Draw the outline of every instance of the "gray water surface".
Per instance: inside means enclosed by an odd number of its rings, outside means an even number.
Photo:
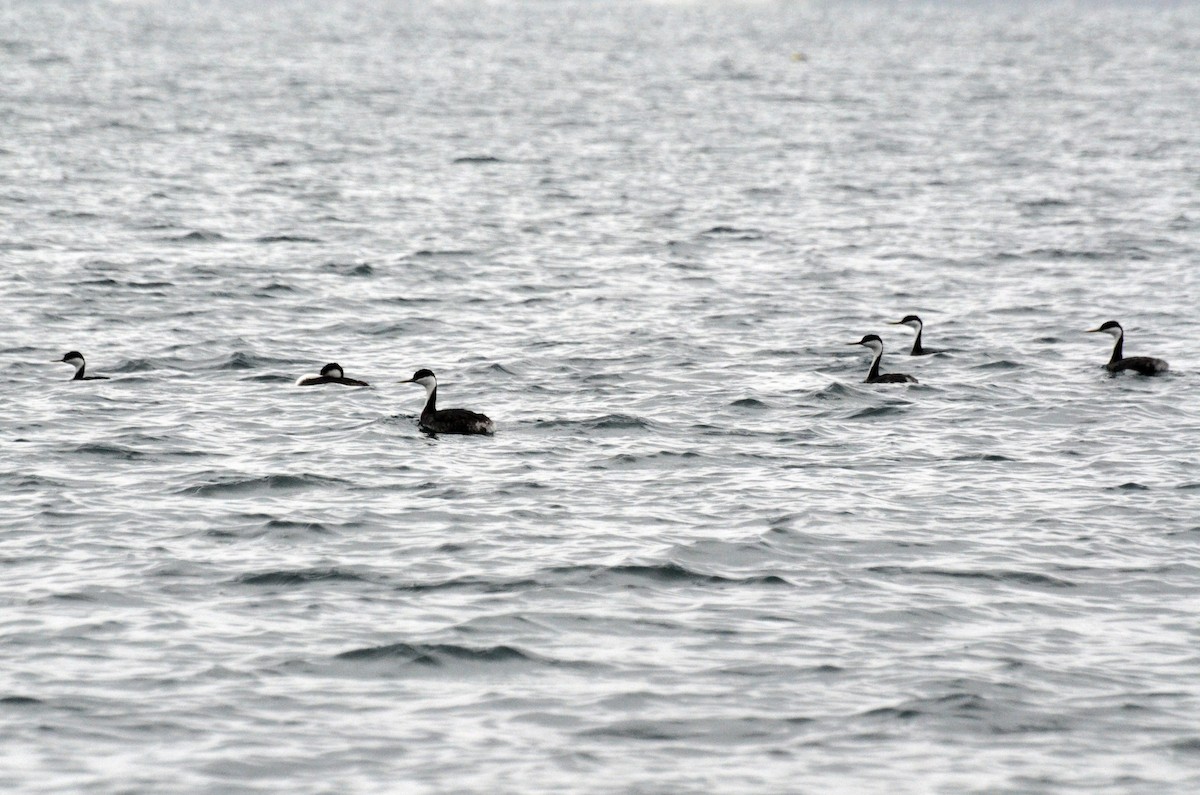
[[[0,5],[0,389],[0,772],[10,792],[452,793],[1196,792],[1200,787],[1200,415],[1195,348],[1200,238],[1200,7],[1192,4],[521,2],[16,2]],[[441,404],[486,412],[499,426],[495,437],[425,437],[416,427],[423,391],[397,382],[424,366],[439,373]],[[1165,378],[1109,377],[1110,338],[1082,333],[1111,318],[1126,324],[1126,352],[1170,360]],[[920,386],[866,386],[867,352],[847,344],[870,332],[885,339],[884,370],[913,373]],[[332,360],[371,388],[295,388],[292,382]],[[935,357],[907,357],[912,332],[887,322],[921,314]],[[60,356],[74,348],[108,381],[74,382]]]

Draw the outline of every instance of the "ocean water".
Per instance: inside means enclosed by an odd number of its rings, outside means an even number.
[[[0,775],[7,793],[446,793],[1188,793],[1200,790],[1200,441],[1195,318],[1200,299],[1200,6],[1188,3],[554,2],[131,2],[14,0],[0,7],[0,572]],[[398,382],[424,366],[440,375],[440,403],[489,413],[495,437],[427,437],[416,428],[423,391]],[[1108,376],[1110,338],[1083,332],[1113,318],[1127,327],[1126,352],[1169,359],[1167,377]],[[885,339],[884,369],[917,375],[917,386],[866,386],[868,352],[848,344],[871,332]],[[330,360],[371,388],[293,387]],[[887,323],[920,313],[936,357],[907,357],[912,332]],[[75,348],[109,381],[73,382],[61,354]]]

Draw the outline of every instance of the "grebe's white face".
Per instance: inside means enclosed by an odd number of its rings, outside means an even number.
[[[437,386],[436,378],[432,376],[426,376],[416,380],[413,382],[421,385],[425,388],[427,395]]]
[[[920,331],[922,327],[921,321],[913,319],[913,320],[902,321],[901,324],[906,326],[916,331]]]
[[[871,350],[873,353],[878,354],[882,352],[883,346],[881,342],[877,340],[868,340],[860,343],[859,344]]]
[[[84,367],[85,363],[83,358],[79,357],[73,357],[73,358],[62,360],[66,363],[70,364],[75,367],[76,371],[77,371]]]
[[[1124,331],[1120,327],[1114,326],[1113,327],[1097,329],[1094,331],[1099,331],[1110,335],[1115,339],[1121,337]]]

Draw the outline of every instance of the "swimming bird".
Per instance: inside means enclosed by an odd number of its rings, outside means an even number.
[[[1115,343],[1112,355],[1105,367],[1109,372],[1114,373],[1125,371],[1131,371],[1148,376],[1165,373],[1170,369],[1167,362],[1159,358],[1141,356],[1133,357],[1123,357],[1123,344],[1124,332],[1122,327],[1116,320],[1111,320],[1104,323],[1098,328],[1089,330],[1089,333],[1104,332],[1114,337]]]
[[[412,377],[399,383],[418,383],[426,389],[427,400],[420,416],[420,428],[428,433],[465,434],[481,434],[490,435],[494,433],[494,422],[482,414],[463,409],[446,409],[440,410],[436,409],[437,383],[435,374],[427,369],[419,369]]]
[[[72,365],[77,369],[72,380],[110,380],[105,376],[91,376],[85,375],[85,360],[81,353],[77,351],[70,351],[63,356],[60,360],[52,360],[56,362],[64,362]]]
[[[907,374],[896,373],[880,374],[879,367],[883,351],[883,343],[879,336],[870,334],[863,337],[859,342],[849,343],[851,345],[861,345],[868,348],[874,352],[874,356],[870,370],[864,383],[918,383],[916,378]]]
[[[922,345],[922,338],[923,324],[920,318],[915,315],[907,315],[902,320],[891,323],[891,325],[904,325],[916,331],[916,337],[910,355],[916,356],[936,354],[942,352],[939,350],[924,348]]]
[[[319,376],[308,376],[300,378],[296,383],[297,386],[317,385],[331,383],[353,386],[369,386],[368,382],[344,377],[343,370],[338,363],[328,363],[321,370]]]

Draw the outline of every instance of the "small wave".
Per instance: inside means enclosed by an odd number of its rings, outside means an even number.
[[[315,238],[297,235],[268,235],[255,238],[254,242],[262,244],[287,243],[294,243],[313,244],[322,243],[322,240]]]
[[[90,220],[100,218],[98,214],[85,211],[55,210],[49,213],[50,217],[65,219],[80,220]]]
[[[455,663],[483,663],[542,662],[540,658],[511,646],[503,645],[479,648],[468,647],[451,644],[419,644],[398,643],[355,649],[335,655],[335,659],[353,661],[394,662],[406,665],[410,664],[433,667],[440,667]]]
[[[1009,360],[998,360],[978,365],[972,367],[973,370],[983,370],[987,371],[994,370],[1014,370],[1019,369],[1023,366],[1020,363]]]
[[[224,496],[247,493],[288,490],[299,490],[335,484],[346,484],[344,480],[313,475],[270,475],[261,477],[243,478],[226,478],[183,489],[177,493],[198,496]]]
[[[193,231],[178,237],[167,238],[165,242],[186,243],[207,243],[218,242],[226,240],[225,236],[217,232],[199,231]]]
[[[52,492],[67,487],[67,482],[35,474],[13,474],[11,475],[0,475],[0,482],[3,486],[6,493],[11,493],[21,490],[39,491],[44,490]]]
[[[96,443],[89,443],[77,446],[73,452],[86,455],[95,455],[123,460],[139,460],[145,458],[145,454],[140,451],[114,444]]]
[[[270,360],[251,354],[240,351],[236,351],[230,354],[218,363],[213,369],[222,370],[242,370],[255,369],[269,364]]]
[[[1023,258],[1036,259],[1095,261],[1110,259],[1114,254],[1109,252],[1055,248],[1039,248],[1020,253]]]
[[[472,250],[444,250],[422,249],[410,254],[408,258],[417,259],[422,259],[448,257],[461,257],[472,256],[476,253]]]
[[[971,693],[954,693],[938,697],[913,699],[895,706],[879,707],[860,713],[861,717],[909,720],[927,715],[942,715],[967,714],[973,716],[990,708],[989,702],[981,696]]]
[[[578,427],[587,429],[602,430],[625,429],[647,429],[651,426],[649,421],[632,415],[611,414],[598,417],[580,420],[538,420],[534,424],[540,428]]]
[[[1016,460],[1000,454],[965,454],[951,458],[952,461],[967,461],[990,462],[1011,462]]]
[[[1151,487],[1135,482],[1127,482],[1116,486],[1109,487],[1107,490],[1123,491],[1149,491]]]
[[[591,581],[613,578],[640,580],[653,583],[708,585],[791,585],[784,578],[774,575],[758,575],[741,578],[715,574],[709,574],[695,571],[675,562],[657,564],[628,564],[606,567],[567,567],[553,570],[557,574],[585,574],[587,579]]]
[[[763,236],[758,230],[750,229],[742,229],[730,226],[719,225],[710,228],[702,233],[703,236],[728,237],[738,240],[761,240]]]
[[[299,570],[284,570],[242,575],[235,578],[234,582],[239,584],[250,585],[292,586],[324,581],[365,582],[369,581],[363,576],[335,568],[326,568]]]
[[[908,576],[912,575],[942,577],[956,579],[973,579],[1057,588],[1068,588],[1076,586],[1071,581],[1035,572],[1013,571],[975,571],[929,568],[919,568],[900,566],[885,566],[868,567],[868,571],[878,574]]]
[[[862,408],[850,414],[848,419],[863,419],[890,416],[903,413],[904,406],[889,405]]]
[[[695,737],[698,732],[685,721],[660,721],[637,719],[616,722],[607,726],[586,730],[580,733],[583,737],[607,737],[645,741],[672,741]]]
[[[271,519],[262,526],[269,531],[288,531],[297,530],[319,534],[327,534],[331,532],[324,524],[317,522],[307,522],[275,519]]]
[[[454,164],[477,164],[502,163],[507,162],[497,157],[487,155],[480,155],[476,156],[464,156],[456,158],[451,162]]]
[[[1171,742],[1169,746],[1172,750],[1190,753],[1200,753],[1200,737],[1191,737]]]
[[[374,275],[374,269],[370,264],[364,263],[337,263],[331,262],[325,264],[324,269],[330,271],[346,276],[361,277],[369,277]]]
[[[257,289],[255,294],[261,296],[272,293],[285,292],[290,293],[297,292],[297,289],[291,285],[281,282],[275,281],[262,286]]]
[[[1071,202],[1065,200],[1053,198],[1044,198],[1040,199],[1019,202],[1017,206],[1033,209],[1064,207],[1070,206]]]
[[[0,705],[23,706],[39,705],[45,702],[36,698],[25,696],[5,696],[0,698]]]
[[[110,369],[111,372],[128,373],[148,372],[155,371],[159,369],[158,365],[151,361],[143,359],[134,359],[122,362],[117,366]]]
[[[812,392],[812,397],[817,400],[839,400],[843,398],[854,394],[854,390],[842,383],[838,382],[833,382]]]
[[[741,408],[766,409],[771,407],[768,404],[760,400],[753,398],[744,398],[732,402],[729,406]]]
[[[678,462],[701,458],[700,454],[693,451],[676,451],[662,450],[653,453],[645,454],[638,454],[624,453],[613,456],[600,463],[594,464],[588,468],[595,470],[607,470],[617,467],[624,467],[634,465],[649,464],[658,469],[662,469],[662,462],[667,462],[668,465],[674,465]]]

